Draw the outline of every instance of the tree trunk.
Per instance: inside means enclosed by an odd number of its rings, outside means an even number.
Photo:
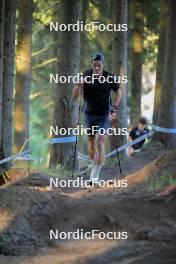
[[[64,32],[59,32],[58,55],[58,72],[59,76],[63,76],[76,75],[79,70],[80,41],[80,31],[66,31]],[[54,108],[53,123],[54,126],[58,126],[60,128],[69,128],[75,127],[76,123],[76,118],[74,103],[72,99],[72,90],[75,85],[71,83],[61,84],[63,83],[58,83],[55,88]],[[63,144],[53,144],[51,151],[50,165],[55,165],[60,164],[68,169],[72,169],[73,163],[74,149],[75,143],[65,143]],[[69,23],[73,24],[77,22],[80,18],[80,0],[75,0],[71,1],[67,0],[62,1],[62,9],[61,24],[67,24]]]
[[[81,42],[81,46],[80,49],[81,47],[80,56],[81,54],[80,59],[80,69],[83,70],[85,66],[85,59],[86,53],[87,41],[86,32],[84,31],[83,30],[80,34],[81,40],[80,38]],[[86,23],[87,12],[89,4],[88,0],[82,0],[81,3],[81,20],[82,20],[85,25]]]
[[[21,148],[24,143],[29,137],[29,99],[31,80],[31,58],[32,36],[32,24],[33,0],[29,0],[27,1],[23,0],[19,0],[18,8],[19,12],[18,23],[17,42],[16,55],[16,92],[15,96],[14,119],[14,129],[15,127],[14,136],[14,151],[15,153],[19,152]],[[25,145],[25,148],[28,148],[28,141]]]
[[[1,1],[0,2],[0,160],[4,158],[3,152],[2,139],[2,129],[3,125],[2,120],[2,105],[3,97],[2,99],[3,93],[3,55],[4,37],[4,19],[5,5],[5,1],[3,0]],[[1,175],[4,173],[5,169],[3,165],[5,164],[1,165],[0,166],[0,185],[4,183],[4,177]]]
[[[11,155],[12,153],[12,120],[13,98],[13,88],[14,66],[14,62],[15,40],[15,34],[16,12],[16,1],[14,0],[6,0],[5,3],[5,10],[4,33],[4,50],[3,73],[3,89],[2,120],[2,145],[1,152],[2,156],[7,157]],[[10,164],[5,163],[6,167]]]
[[[113,33],[112,50],[112,69],[113,73],[117,76],[127,75],[127,47],[128,43],[127,39],[128,37],[128,33],[127,31],[119,32],[114,31]],[[122,96],[121,101],[118,108],[117,115],[116,127],[118,132],[118,128],[127,128],[127,84],[125,83],[121,83]],[[118,1],[114,0],[113,3],[113,23],[118,24],[128,24],[128,1],[126,0],[120,0]],[[117,146],[119,146],[125,144],[127,140],[127,136],[112,136],[110,140],[111,144],[111,149],[113,150]]]
[[[168,6],[168,2],[165,0],[161,0],[160,3],[160,28],[159,33],[158,52],[157,60],[156,77],[155,91],[154,102],[153,122],[153,124],[157,124],[160,108],[161,88],[163,81],[164,72],[165,58],[166,37],[166,26],[167,20]]]
[[[161,104],[158,123],[159,127],[172,128],[176,128],[176,32],[175,28],[176,22],[176,1],[172,0],[168,0],[168,5],[169,9],[166,27],[166,53],[164,69],[164,75],[163,84],[161,90]],[[164,133],[159,133],[159,140],[167,147],[171,149],[176,147],[176,134]]]
[[[131,81],[131,100],[130,98],[131,106],[131,123],[133,124],[137,123],[141,115],[141,100],[142,90],[141,77],[142,73],[143,55],[143,43],[144,21],[144,16],[143,5],[140,0],[132,0],[131,5],[132,3],[132,10],[134,18],[133,17],[134,25],[132,35],[132,55],[131,53],[132,59]]]
[[[87,64],[86,62],[87,58],[87,55],[89,51],[89,46],[88,42],[87,33],[86,31],[81,31],[80,34],[80,71],[81,73],[84,72],[85,69]],[[89,1],[87,0],[81,0],[81,20],[82,20],[84,24],[86,24],[88,12],[89,12]],[[87,153],[87,138],[82,137],[81,142],[79,142],[78,148],[81,153]],[[83,121],[83,116],[81,116],[81,124]]]
[[[4,13],[5,1],[3,0],[0,3],[0,150],[2,146],[2,103],[3,87],[3,52],[4,36]]]

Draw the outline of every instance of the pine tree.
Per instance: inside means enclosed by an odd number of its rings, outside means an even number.
[[[132,49],[131,60],[132,58],[131,65],[132,69],[131,70],[131,96],[130,100],[131,104],[131,120],[132,124],[136,124],[140,117],[141,113],[141,105],[142,85],[141,81],[142,79],[142,75],[143,53],[143,44],[144,22],[144,15],[143,4],[141,0],[132,0],[131,2],[132,6],[131,11],[132,9],[133,22],[134,24],[132,34]]]
[[[60,31],[58,41],[58,70],[59,76],[63,76],[76,75],[79,71],[80,40],[80,31],[66,31],[64,32]],[[75,84],[71,83],[62,84],[64,83],[58,83],[55,88],[54,104],[53,125],[62,128],[73,128],[76,124],[76,117],[74,109],[74,103],[72,99],[72,90]],[[50,165],[54,165],[59,164],[68,168],[72,168],[74,151],[74,143],[68,143],[66,144],[53,144],[52,151],[51,149]],[[80,0],[75,0],[71,1],[67,0],[63,0],[61,7],[62,9],[61,24],[75,24],[80,18]]]
[[[166,26],[167,20],[168,6],[168,2],[164,0],[161,0],[160,3],[160,20],[159,24],[160,28],[159,34],[158,51],[157,61],[156,78],[155,90],[154,105],[153,120],[153,124],[157,124],[158,117],[160,109],[161,88],[163,82],[165,59],[166,37]]]
[[[127,76],[127,38],[128,34],[127,31],[119,31],[121,32],[114,31],[113,33],[112,50],[112,69],[113,73],[117,76]],[[116,128],[126,128],[127,126],[127,84],[125,83],[121,83],[120,85],[122,92],[122,96],[121,101],[119,105],[117,113],[117,117]],[[114,0],[113,3],[113,20],[115,24],[127,24],[128,18],[128,1],[126,0],[120,0],[118,1]],[[127,139],[125,136],[112,136],[111,139],[111,149],[114,149],[117,145],[119,146],[125,144]]]
[[[19,0],[18,5],[19,14],[18,21],[17,41],[16,56],[16,91],[15,96],[14,119],[14,129],[15,127],[14,136],[14,153],[18,153],[24,143],[29,137],[29,99],[31,80],[31,58],[32,36],[32,24],[33,0],[29,0],[27,1],[23,0]],[[25,147],[28,148],[28,143],[26,143]]]
[[[1,41],[3,40],[3,60],[3,64],[2,93],[2,110],[1,131],[0,154],[2,159],[11,155],[12,153],[12,121],[13,99],[13,90],[14,68],[15,42],[15,35],[16,13],[16,0],[5,0],[4,19],[4,37]],[[1,175],[4,171],[4,169],[7,169],[10,163],[6,163],[1,165]],[[2,52],[2,47],[1,50]]]
[[[165,60],[164,67],[164,72],[163,83],[161,87],[161,99],[159,116],[158,123],[159,127],[170,128],[176,128],[176,32],[175,28],[176,22],[176,1],[172,0],[168,0],[168,11],[167,15],[166,34]],[[166,147],[171,148],[176,148],[176,134],[164,133],[159,133],[159,139]]]
[[[3,57],[4,35],[4,17],[5,1],[4,0],[0,1],[0,147],[2,143],[2,103],[3,87]]]

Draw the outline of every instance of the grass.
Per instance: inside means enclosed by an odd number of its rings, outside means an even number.
[[[105,163],[106,165],[111,166],[117,166],[118,164],[118,159],[117,154],[114,155],[108,158],[106,158]],[[129,159],[129,157],[123,153],[119,153],[120,162],[128,161]]]
[[[158,174],[153,176],[148,182],[147,184],[147,188],[149,192],[152,192],[160,190],[166,186],[170,184],[176,184],[176,178],[173,177],[173,174],[170,174],[172,173],[166,170],[162,172],[163,173],[158,175]]]
[[[38,172],[45,174],[52,177],[61,177],[69,175],[71,175],[72,171],[70,171],[67,169],[59,165],[51,167],[50,167],[44,162],[34,162],[24,161],[19,163],[19,162],[14,165],[14,168],[19,168],[30,171],[30,174],[37,171]]]
[[[170,181],[170,184],[176,184],[176,178],[172,178]]]
[[[49,168],[51,167],[44,167],[39,170],[41,172],[50,176],[58,178],[56,177],[62,177],[67,175],[71,175],[72,172],[63,167],[59,165],[58,165],[54,167]]]

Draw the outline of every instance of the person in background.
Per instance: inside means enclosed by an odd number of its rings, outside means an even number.
[[[147,127],[147,122],[146,118],[141,117],[139,120],[138,125],[135,127],[130,131],[128,140],[131,141],[132,141],[148,133],[149,131],[149,129]],[[128,156],[130,156],[135,152],[139,151],[142,147],[144,144],[146,140],[147,139],[145,139],[141,141],[128,148]]]

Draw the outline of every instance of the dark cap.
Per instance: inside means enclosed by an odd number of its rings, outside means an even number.
[[[147,122],[146,118],[142,117],[139,119],[139,123],[143,124],[144,125],[148,124],[147,123]]]
[[[95,53],[92,58],[93,61],[99,61],[97,60],[104,62],[104,55],[101,53]]]

